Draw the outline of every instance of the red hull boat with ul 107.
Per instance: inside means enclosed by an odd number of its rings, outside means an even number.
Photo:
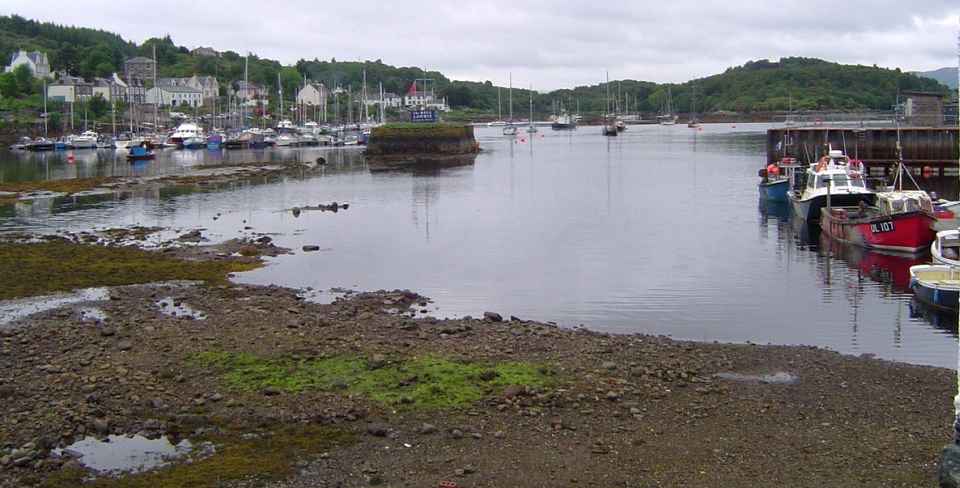
[[[856,207],[827,207],[822,209],[821,220],[821,228],[825,234],[839,241],[867,248],[912,253],[927,249],[936,237],[932,226],[937,222],[930,196],[925,191],[896,189],[897,180],[890,190],[877,192],[875,205],[867,205],[865,202]]]

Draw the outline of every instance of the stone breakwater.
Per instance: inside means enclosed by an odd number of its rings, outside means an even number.
[[[478,149],[472,126],[458,123],[394,123],[374,128],[371,132],[370,140],[364,156],[442,156],[472,154],[476,153]]]

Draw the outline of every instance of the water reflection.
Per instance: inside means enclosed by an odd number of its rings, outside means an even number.
[[[160,176],[186,174],[212,166],[227,164],[268,163],[315,163],[320,156],[332,167],[340,168],[344,166],[363,166],[362,151],[354,147],[316,147],[249,150],[181,150],[169,148],[157,150],[157,156],[154,160],[126,162],[126,151],[113,149],[89,149],[70,151],[57,151],[41,152],[0,150],[0,183],[91,177],[128,176]]]
[[[907,263],[885,256],[831,247],[820,240],[819,228],[790,217],[787,207],[758,204],[756,168],[765,161],[765,125],[706,125],[700,133],[683,127],[633,126],[613,141],[592,130],[544,131],[535,139],[505,140],[497,127],[475,131],[484,149],[470,165],[370,172],[359,150],[317,149],[199,152],[192,155],[164,155],[142,169],[153,174],[210,172],[226,159],[312,165],[322,156],[326,163],[303,175],[197,188],[187,187],[89,197],[43,199],[18,205],[14,213],[0,209],[0,228],[47,232],[134,224],[182,229],[202,228],[211,240],[266,233],[294,253],[271,259],[268,266],[237,276],[236,281],[318,290],[337,288],[365,290],[409,288],[432,298],[439,316],[481,315],[484,310],[607,332],[642,332],[692,340],[818,345],[853,354],[869,353],[889,359],[950,367],[956,366],[956,341],[914,313],[902,277]],[[294,219],[289,209],[334,202],[351,204],[346,212],[306,212]],[[318,245],[324,252],[300,252],[304,245]],[[125,162],[116,171],[132,171]]]
[[[915,298],[909,302],[910,318],[915,319],[919,319],[928,324],[947,333],[954,338],[958,337],[958,314],[930,308]]]

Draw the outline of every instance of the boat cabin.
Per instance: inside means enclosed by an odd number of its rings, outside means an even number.
[[[932,200],[926,192],[921,190],[907,191],[902,191],[882,192],[877,193],[877,198],[875,204],[880,214],[885,215],[889,215],[922,211],[928,213],[933,214],[933,207]]]

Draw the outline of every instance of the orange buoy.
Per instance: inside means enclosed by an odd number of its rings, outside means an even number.
[[[68,152],[67,155],[67,161],[72,163],[73,161],[74,163],[74,156],[72,152]]]
[[[929,179],[931,176],[932,172],[932,168],[929,166],[924,166],[922,169],[922,175],[924,179]]]

